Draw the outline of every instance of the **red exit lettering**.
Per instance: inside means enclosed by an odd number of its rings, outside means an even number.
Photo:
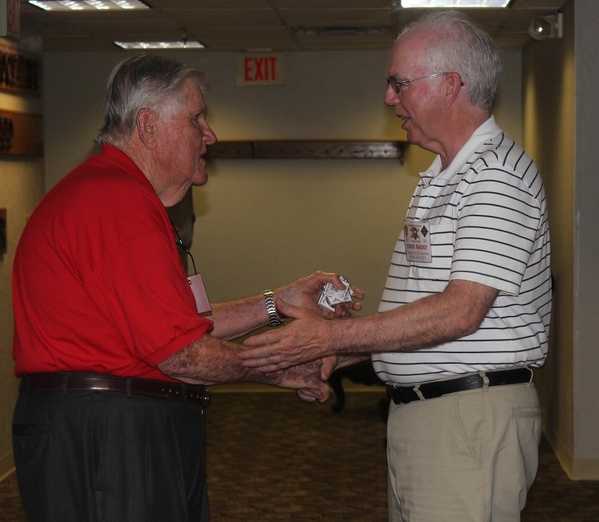
[[[276,82],[277,78],[277,57],[272,56],[270,57],[244,57],[244,80],[249,83],[252,82]]]

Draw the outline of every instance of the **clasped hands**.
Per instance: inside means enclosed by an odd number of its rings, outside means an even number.
[[[303,365],[306,372],[312,373],[319,386],[297,389],[298,396],[303,400],[310,402],[317,400],[324,403],[328,397],[328,385],[326,394],[322,392],[323,386],[336,366],[338,358],[333,354],[332,345],[334,339],[331,333],[334,319],[350,318],[352,311],[360,311],[361,303],[354,301],[337,305],[334,313],[318,307],[318,300],[325,285],[329,283],[340,289],[346,288],[335,274],[317,272],[284,287],[275,302],[279,316],[294,319],[284,326],[247,338],[243,343],[248,349],[240,352],[239,357],[244,361],[243,365],[263,373],[270,373],[289,369],[293,372],[299,370],[298,365]],[[363,293],[352,285],[353,299],[358,300],[363,299]]]

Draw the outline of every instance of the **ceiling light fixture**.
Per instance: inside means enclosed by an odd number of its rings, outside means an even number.
[[[150,9],[149,6],[138,0],[28,0],[30,4],[48,11],[79,11],[102,10],[127,10]]]
[[[470,8],[503,8],[507,7],[511,0],[399,0],[399,6],[405,8],[437,8],[441,7]]]
[[[199,49],[203,49],[204,45],[197,41],[184,40],[178,41],[158,41],[154,42],[134,41],[129,42],[119,41],[115,41],[114,44],[126,50],[164,49],[173,50]]]

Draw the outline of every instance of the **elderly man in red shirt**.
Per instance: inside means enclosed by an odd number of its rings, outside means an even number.
[[[14,264],[15,371],[22,381],[13,424],[14,454],[22,500],[29,522],[126,522],[208,521],[208,511],[205,481],[205,407],[210,399],[203,385],[252,380],[295,389],[305,401],[326,400],[329,387],[320,379],[320,364],[308,364],[267,375],[245,367],[237,355],[242,348],[227,341],[262,326],[279,324],[274,297],[318,312],[317,299],[327,282],[345,288],[335,274],[316,273],[279,289],[240,300],[206,307],[202,293],[193,291],[199,278],[187,278],[179,257],[177,233],[165,210],[180,201],[192,185],[203,185],[207,180],[205,153],[217,139],[206,120],[207,110],[203,95],[204,77],[198,70],[169,59],[152,56],[130,58],[115,68],[109,80],[105,103],[105,123],[98,137],[103,149],[71,172],[46,195],[30,218],[19,245]],[[320,311],[326,317],[347,315],[348,311],[339,307],[336,314]]]

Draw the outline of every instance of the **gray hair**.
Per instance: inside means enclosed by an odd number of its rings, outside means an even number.
[[[426,55],[427,64],[433,72],[457,72],[468,90],[471,103],[476,106],[491,113],[495,102],[502,67],[499,50],[487,32],[481,28],[462,13],[457,11],[439,10],[426,15],[405,27],[397,37],[396,42],[413,32],[422,29],[434,29],[440,37],[427,44]]]
[[[122,147],[135,130],[137,113],[145,107],[157,112],[161,118],[168,120],[177,115],[184,105],[183,87],[187,80],[193,80],[201,90],[207,89],[208,85],[204,74],[197,69],[174,60],[153,55],[142,55],[129,58],[118,64],[111,73],[108,80],[104,103],[104,124],[98,135],[99,145],[109,144]]]

